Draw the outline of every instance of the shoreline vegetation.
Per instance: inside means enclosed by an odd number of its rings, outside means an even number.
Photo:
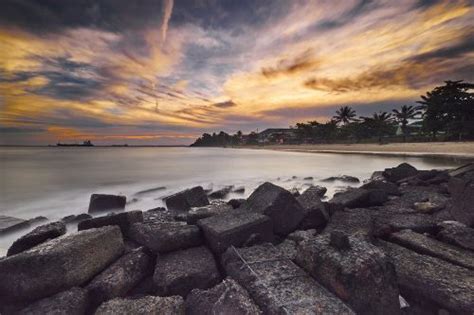
[[[43,217],[28,221],[0,215],[0,236],[37,222],[38,227],[14,241],[5,257],[0,257],[0,313],[5,314],[170,314],[313,314],[315,309],[322,314],[386,314],[393,315],[422,313],[437,314],[468,314],[474,309],[474,217],[471,206],[474,202],[474,163],[448,170],[419,170],[406,162],[397,166],[374,172],[369,179],[363,180],[350,175],[330,176],[322,182],[360,183],[360,187],[348,187],[328,198],[326,187],[312,185],[303,191],[290,191],[267,181],[260,185],[245,199],[225,199],[232,188],[206,191],[200,186],[185,189],[163,199],[166,206],[147,210],[125,211],[126,195],[91,194],[88,213],[68,216],[54,223]]]

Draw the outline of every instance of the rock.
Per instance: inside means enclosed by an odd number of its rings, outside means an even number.
[[[474,163],[469,163],[462,166],[448,172],[451,177],[461,177],[466,173],[474,171]]]
[[[93,218],[81,221],[78,225],[78,231],[85,230],[93,228],[100,228],[98,227],[117,225],[121,230],[123,235],[127,236],[129,230],[131,225],[138,222],[143,222],[143,216],[142,211],[138,210],[133,211],[129,211],[117,214],[108,215],[100,217]]]
[[[370,210],[366,209],[348,209],[341,211],[336,212],[331,218],[329,223],[324,230],[324,234],[329,234],[334,231],[342,231],[347,235],[355,237],[360,237],[369,240],[371,239],[374,232],[374,218],[373,218]]]
[[[193,207],[190,211],[183,213],[178,214],[175,218],[176,220],[181,221],[187,222],[187,224],[195,224],[198,220],[209,217],[226,212],[227,211],[233,210],[232,206],[231,206],[226,203],[222,201],[213,201],[210,205],[202,207]]]
[[[153,314],[168,315],[185,315],[185,305],[182,297],[178,296],[161,297],[155,296],[146,296],[138,299],[122,298],[117,298],[104,303],[99,307],[95,313],[95,315],[111,315],[122,314],[145,315]]]
[[[284,235],[288,234],[295,230],[300,223],[304,216],[304,210],[291,193],[284,189],[268,182],[266,182],[258,187],[250,196],[242,207],[242,208],[267,215],[272,220],[274,233]]]
[[[92,218],[92,216],[88,214],[84,213],[77,215],[72,215],[66,216],[61,219],[64,223],[68,224],[72,223],[76,223]]]
[[[32,225],[34,225],[46,222],[49,220],[47,217],[43,216],[38,216],[28,220],[28,222]]]
[[[320,198],[324,197],[327,191],[327,188],[322,186],[316,185],[312,185],[304,192],[309,191],[313,192],[311,193],[316,193]]]
[[[211,192],[208,196],[213,199],[221,199],[226,197],[231,191],[233,187],[232,184],[231,186],[227,186],[215,191]]]
[[[419,233],[426,233],[435,234],[437,230],[437,223],[435,219],[431,216],[427,214],[415,213],[413,214],[404,214],[382,215],[376,217],[374,223],[377,236],[382,236],[402,230],[409,229]]]
[[[320,235],[308,241],[304,241],[299,245],[296,260],[297,264],[301,266],[329,290],[350,306],[357,314],[400,314],[397,281],[395,268],[383,251],[363,239],[347,235],[343,233],[335,231],[329,234]]]
[[[288,235],[286,239],[291,240],[297,243],[298,244],[303,241],[309,239],[313,238],[317,233],[317,230],[315,229],[311,229],[307,230],[298,230]]]
[[[58,221],[40,226],[16,240],[11,246],[7,252],[7,256],[14,255],[34,247],[46,241],[60,236],[66,234],[66,225],[62,222]]]
[[[169,211],[188,211],[192,207],[200,207],[204,206],[209,205],[209,201],[207,196],[204,190],[201,186],[197,186],[190,189],[185,190],[164,198],[164,201]]]
[[[184,297],[193,289],[207,289],[217,284],[221,279],[216,262],[211,252],[206,247],[201,246],[166,254],[158,258],[153,278],[157,291],[157,295],[180,295]]]
[[[320,200],[321,196],[321,190],[315,186],[313,186],[304,191],[301,196],[297,197],[297,201],[299,202],[303,209],[304,216],[300,224],[299,228],[304,229],[319,228],[324,227],[329,219],[329,216],[322,201]]]
[[[381,190],[385,191],[388,195],[398,196],[402,194],[401,193],[397,185],[391,182],[383,181],[379,180],[375,180],[367,183],[361,186],[361,188],[369,190],[374,189]]]
[[[88,291],[79,287],[74,287],[68,290],[58,293],[52,296],[40,300],[32,304],[18,312],[18,315],[32,315],[55,314],[61,314],[80,315],[85,314],[89,304]]]
[[[124,255],[94,278],[86,287],[90,294],[91,302],[94,306],[98,306],[103,302],[116,297],[120,297],[124,296],[152,271],[151,266],[151,259],[144,250],[144,248],[139,248]]]
[[[147,211],[143,212],[143,222],[146,223],[163,223],[176,222],[175,217],[176,213],[167,210],[166,208],[162,207],[157,207],[157,208],[147,210]]]
[[[131,227],[128,234],[130,239],[139,244],[144,246],[157,253],[164,253],[201,245],[203,242],[201,232],[197,226],[193,225],[185,225],[173,223],[134,223]]]
[[[88,212],[91,213],[103,211],[118,210],[124,210],[126,203],[126,196],[115,195],[97,194],[92,194],[90,200]]]
[[[388,201],[388,195],[384,190],[378,189],[373,189],[369,190],[369,195],[367,205],[368,207],[384,205],[383,204]]]
[[[416,168],[407,163],[403,163],[393,168],[388,168],[384,170],[383,175],[388,181],[393,182],[397,182],[405,178],[417,175],[418,171]]]
[[[296,256],[297,252],[297,248],[298,244],[293,240],[287,239],[275,246],[284,256],[292,260],[294,260]]]
[[[250,295],[265,314],[355,314],[351,309],[320,285],[287,257],[271,244],[265,244],[246,248],[238,249],[234,247],[229,248],[222,257],[222,261],[227,274],[234,279],[248,291]]]
[[[415,202],[413,206],[414,209],[419,212],[424,213],[432,213],[442,209],[444,207],[429,201],[426,202]]]
[[[30,223],[26,220],[21,219],[2,215],[0,215],[0,235],[6,234],[15,231],[25,228],[29,227]]]
[[[386,178],[384,176],[384,172],[382,171],[376,171],[372,173],[370,179],[368,180],[373,181],[386,181]]]
[[[468,227],[462,224],[455,221],[438,223],[440,230],[437,235],[438,239],[444,242],[474,251],[474,229]]]
[[[233,189],[232,190],[233,193],[241,194],[245,193],[245,188],[244,186],[240,186],[238,187],[237,187]]]
[[[467,250],[460,249],[428,237],[422,234],[416,233],[410,230],[402,230],[402,231],[394,233],[390,236],[390,241],[410,249],[418,253],[438,258],[459,266],[474,270],[474,253]]]
[[[326,178],[321,181],[325,182],[329,182],[340,181],[348,183],[359,183],[360,181],[357,177],[345,175],[342,175],[338,176],[334,176]]]
[[[159,191],[167,190],[165,186],[160,186],[158,187],[152,188],[136,192],[134,195],[138,196],[140,195],[152,193]]]
[[[290,189],[289,192],[295,197],[296,197],[300,196],[300,192],[299,192],[298,188],[294,187]]]
[[[234,209],[236,209],[240,207],[240,206],[246,202],[246,199],[232,199],[228,201],[228,204]]]
[[[123,253],[124,247],[121,233],[119,227],[105,227],[98,229],[93,229],[59,237],[44,243],[24,252],[0,260],[0,273],[2,277],[0,284],[0,299],[11,301],[30,301],[52,295],[73,286],[80,286],[86,283],[94,276],[115,260]]]
[[[396,271],[401,294],[405,297],[415,300],[427,300],[433,305],[438,305],[455,313],[471,313],[474,308],[474,275],[472,271],[432,257],[418,254],[401,246],[386,242],[380,241],[381,246],[391,258],[396,267]]]
[[[247,291],[231,278],[229,278],[224,280],[216,286],[207,290],[193,289],[186,299],[186,314],[190,315],[213,314],[237,314],[248,315],[261,314],[261,312],[249,295]]]
[[[369,205],[369,199],[370,193],[368,190],[357,188],[353,189],[349,189],[345,192],[337,193],[334,196],[328,203],[329,211],[331,215],[335,212],[341,210],[345,208],[354,208],[365,207]]]
[[[455,220],[472,227],[474,226],[474,211],[472,207],[474,203],[474,183],[463,179],[456,178],[452,178],[448,184],[448,188],[452,198],[452,202],[450,207],[450,211]]]
[[[258,234],[260,241],[273,241],[273,227],[270,218],[260,213],[236,210],[219,215],[204,219],[198,221],[198,225],[202,230],[209,245],[213,252],[219,254],[225,251],[230,245],[241,246],[246,242],[252,234]]]
[[[314,178],[310,176],[308,177],[304,177],[304,180],[313,180]]]

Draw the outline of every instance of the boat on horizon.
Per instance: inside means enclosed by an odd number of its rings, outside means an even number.
[[[65,147],[91,147],[95,145],[89,140],[87,140],[82,143],[83,144],[73,143],[75,144],[62,143],[58,142],[56,146]]]

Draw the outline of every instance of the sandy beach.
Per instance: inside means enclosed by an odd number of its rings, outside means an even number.
[[[359,154],[370,154],[396,156],[419,156],[442,157],[448,157],[468,159],[474,159],[474,142],[428,142],[426,143],[395,143],[379,145],[380,144],[313,144],[291,145],[278,145],[256,146],[250,146],[250,148],[285,151],[320,153],[336,153]]]

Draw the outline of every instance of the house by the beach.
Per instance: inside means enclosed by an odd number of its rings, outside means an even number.
[[[263,144],[268,143],[273,143],[284,144],[293,143],[297,141],[297,135],[295,129],[287,128],[270,128],[266,129],[258,134],[258,142]]]

